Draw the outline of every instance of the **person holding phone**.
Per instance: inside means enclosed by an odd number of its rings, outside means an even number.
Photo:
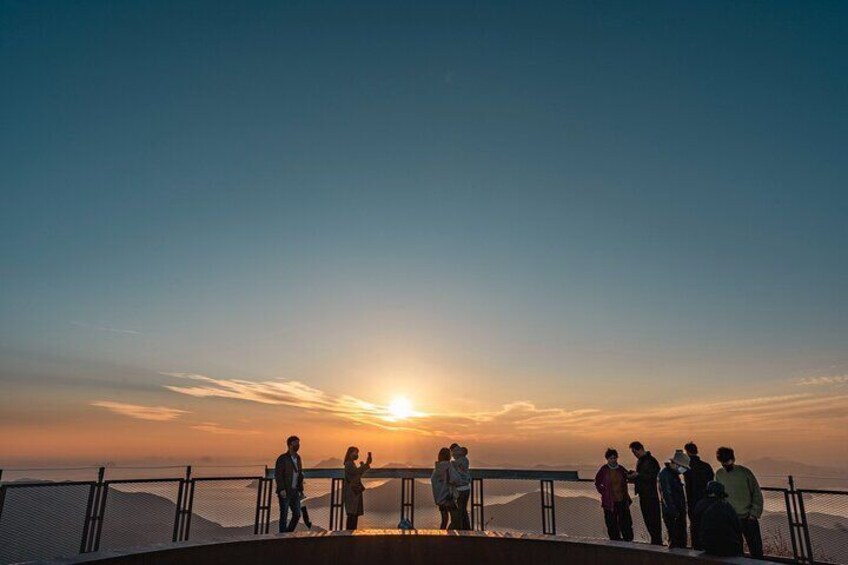
[[[358,519],[364,512],[363,494],[365,487],[362,481],[362,476],[371,468],[372,454],[368,453],[366,461],[357,466],[356,462],[359,458],[359,447],[352,446],[347,449],[344,460],[344,479],[343,494],[345,510],[347,515],[346,530],[357,530]]]
[[[431,484],[434,500],[439,510],[441,517],[440,529],[458,530],[462,528],[462,522],[458,507],[456,486],[460,483],[461,479],[458,472],[451,463],[451,450],[444,446],[439,452],[431,478]]]

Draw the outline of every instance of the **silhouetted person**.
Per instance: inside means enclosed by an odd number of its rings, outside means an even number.
[[[693,511],[695,518],[692,528],[692,538],[706,553],[719,556],[739,556],[743,555],[742,527],[736,512],[732,506],[725,500],[727,496],[723,485],[716,481],[710,481],[706,487],[704,496],[696,505]]]
[[[688,470],[689,458],[682,450],[676,450],[675,454],[669,460],[658,476],[662,505],[662,514],[668,533],[670,548],[687,548],[686,513],[687,509],[684,489],[680,475]]]
[[[657,483],[657,478],[660,471],[659,462],[651,455],[650,451],[646,451],[642,443],[634,440],[629,446],[633,455],[637,458],[636,470],[628,475],[629,480],[634,482],[636,494],[639,498],[640,509],[647,529],[649,533],[651,544],[663,546],[661,514]]]
[[[276,490],[280,506],[280,513],[279,532],[293,532],[301,516],[301,500],[303,496],[304,483],[301,458],[298,454],[301,440],[296,436],[291,436],[286,440],[287,450],[277,458],[275,465],[275,474]],[[286,526],[287,515],[291,509],[291,519]]]
[[[702,549],[694,533],[697,527],[697,519],[694,510],[698,502],[706,496],[706,492],[707,484],[714,479],[714,473],[712,467],[707,463],[701,460],[698,454],[698,449],[695,443],[689,442],[684,447],[685,452],[689,456],[690,462],[689,470],[684,475],[684,479],[686,490],[686,495],[687,507],[690,524],[692,547],[697,550]]]
[[[722,467],[716,472],[715,479],[723,485],[728,497],[728,501],[735,510],[739,518],[742,527],[742,531],[752,558],[763,558],[763,546],[759,522],[763,509],[763,496],[756,477],[748,468],[735,464],[735,454],[732,448],[720,447],[717,451],[716,456]]]
[[[372,461],[371,453],[369,451],[366,461],[357,466],[356,462],[359,457],[359,448],[352,446],[347,449],[344,460],[344,479],[343,494],[345,511],[347,516],[346,525],[346,530],[357,530],[358,517],[364,514],[364,506],[363,495],[365,488],[361,477],[370,469]]]
[[[633,541],[632,519],[629,508],[631,501],[628,493],[627,474],[623,467],[618,464],[618,451],[612,448],[608,448],[605,453],[607,463],[598,470],[595,479],[596,490],[601,494],[601,502],[608,534],[611,540]]]
[[[467,456],[468,452],[467,448],[454,443],[450,448],[453,459],[452,464],[459,477],[459,481],[456,487],[457,495],[457,503],[460,520],[460,530],[470,530],[471,528],[468,506],[472,484],[472,479],[470,471],[470,464]]]
[[[441,516],[440,529],[459,529],[461,525],[461,518],[458,511],[456,485],[460,483],[460,477],[451,463],[451,453],[449,448],[443,447],[439,452],[431,478],[431,484],[435,503],[439,509]],[[447,524],[450,519],[450,525]]]

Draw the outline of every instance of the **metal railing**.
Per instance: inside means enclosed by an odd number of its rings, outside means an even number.
[[[192,540],[209,541],[237,535],[264,534],[279,530],[272,472],[266,466],[264,475],[194,477],[190,466],[179,476],[144,479],[105,479],[106,468],[99,468],[96,481],[8,482],[0,485],[0,564],[160,543]],[[603,519],[594,485],[573,471],[474,469],[469,510],[473,529],[605,538]],[[766,510],[761,523],[766,552],[769,556],[803,564],[848,564],[848,491],[796,488],[791,476],[787,488],[763,487]],[[429,487],[430,468],[380,468],[370,470],[364,481],[369,492],[365,495],[366,514],[360,519],[360,528],[395,528],[402,519],[419,528],[436,528],[439,524]],[[307,497],[305,503],[316,530],[339,530],[344,528],[343,469],[306,469]],[[638,511],[633,512],[636,541],[647,541],[647,534]]]

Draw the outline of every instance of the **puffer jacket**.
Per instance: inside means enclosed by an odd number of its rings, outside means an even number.
[[[472,477],[469,469],[470,465],[469,461],[467,457],[468,449],[460,446],[454,449],[452,452],[453,459],[452,464],[458,474],[460,479],[456,487],[457,491],[469,491],[471,488]]]
[[[450,461],[437,461],[433,472],[431,476],[431,484],[433,493],[434,501],[437,506],[451,505],[456,499],[456,486],[460,480],[459,475],[453,466]]]

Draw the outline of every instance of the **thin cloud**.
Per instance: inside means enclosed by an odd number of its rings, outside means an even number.
[[[164,385],[169,391],[200,398],[226,398],[272,405],[283,405],[302,409],[315,414],[331,415],[362,424],[370,425],[390,430],[426,433],[425,429],[399,424],[388,407],[376,404],[348,395],[334,396],[298,381],[277,380],[256,382],[237,379],[218,379],[194,373],[172,372],[164,372],[163,375],[192,381],[197,384],[184,386]],[[426,414],[419,412],[412,414],[410,420],[426,418]]]
[[[84,322],[72,321],[71,324],[78,327],[100,331],[120,334],[143,335],[142,332],[135,330],[118,328],[106,326],[90,324]]]
[[[606,436],[612,429],[617,434],[640,434],[649,429],[654,436],[678,435],[683,427],[705,433],[723,433],[734,434],[740,431],[768,433],[820,433],[823,429],[848,429],[848,395],[819,395],[810,393],[680,404],[642,409],[614,411],[586,408],[570,410],[557,407],[540,407],[528,400],[513,401],[493,410],[476,412],[416,413],[411,418],[399,421],[394,419],[389,408],[350,396],[335,396],[300,382],[281,380],[259,382],[231,379],[218,379],[191,373],[163,373],[177,378],[193,381],[190,385],[166,385],[167,390],[201,398],[215,397],[236,399],[264,404],[291,406],[319,416],[327,416],[393,431],[406,431],[426,435],[461,435],[467,438],[493,439],[553,435]]]
[[[260,433],[258,430],[243,430],[228,428],[222,426],[214,422],[204,422],[190,427],[192,429],[214,434],[229,435],[255,435]]]
[[[116,414],[132,418],[151,421],[158,421],[162,422],[174,420],[189,412],[177,409],[159,406],[146,406],[101,400],[90,402],[90,406],[93,406],[106,409]]]
[[[808,377],[798,380],[796,384],[800,386],[827,386],[848,384],[848,374],[842,375],[824,376],[812,377]]]

